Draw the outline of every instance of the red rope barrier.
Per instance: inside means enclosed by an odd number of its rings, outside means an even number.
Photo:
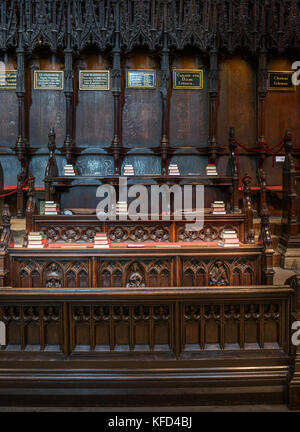
[[[17,187],[17,188],[12,191],[5,194],[0,195],[0,198],[3,198],[14,194],[20,190],[24,189],[24,188],[30,179],[31,180],[35,179],[35,177],[34,177],[28,177],[23,183],[22,185]]]
[[[249,148],[236,140],[235,141],[235,142],[237,146],[236,150],[237,162],[238,175],[239,183],[239,187],[241,187],[240,165],[239,160],[239,147],[240,147],[249,152],[255,153],[258,154],[262,153],[266,153],[272,156],[272,163],[274,168],[275,158],[276,154],[277,154],[281,151],[284,146],[285,139],[282,139],[279,143],[272,147],[270,149],[267,142],[259,142],[259,143],[263,148],[259,149]],[[275,153],[274,151],[274,150],[279,147],[279,148]]]

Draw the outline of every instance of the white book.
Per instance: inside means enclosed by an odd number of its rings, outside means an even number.
[[[42,245],[28,245],[28,248],[37,249],[35,248],[39,249],[44,248],[44,247],[43,243]]]
[[[227,244],[225,243],[219,242],[218,245],[222,247],[233,247],[231,248],[235,247],[239,247],[240,246],[239,243],[230,243],[232,244],[228,243]]]

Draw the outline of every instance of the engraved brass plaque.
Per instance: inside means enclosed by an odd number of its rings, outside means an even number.
[[[292,82],[292,76],[294,72],[290,71],[269,71],[268,74],[268,90],[271,91],[295,91],[296,89]]]
[[[63,90],[64,88],[64,72],[62,71],[52,71],[40,70],[38,71],[34,71],[34,89],[37,90]]]
[[[0,71],[0,90],[16,90],[17,76],[17,71],[15,70],[8,70],[6,71]]]
[[[128,70],[127,73],[127,88],[140,89],[155,89],[156,87],[156,71],[154,70]]]
[[[79,89],[82,90],[109,90],[110,86],[110,74],[108,70],[83,70],[85,71],[80,71],[79,80]]]
[[[173,70],[173,88],[176,89],[181,89],[198,90],[203,89],[203,70],[197,69],[199,70],[193,70],[175,69],[177,70]]]

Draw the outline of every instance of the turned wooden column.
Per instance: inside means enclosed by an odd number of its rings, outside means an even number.
[[[266,175],[266,173],[260,168],[258,179],[259,177],[260,191],[260,213],[261,223],[260,234],[259,238],[262,243],[264,247],[263,264],[263,282],[268,285],[272,285],[275,272],[273,268],[273,257],[274,253],[270,227],[270,214],[267,203]]]
[[[267,52],[265,49],[261,49],[259,55],[258,74],[257,79],[258,87],[257,85],[258,101],[258,109],[257,128],[258,132],[257,143],[257,148],[260,152],[258,159],[258,169],[263,168],[264,161],[266,157],[265,150],[264,146],[266,142],[265,135],[265,99],[267,95],[267,81],[268,77],[267,64]]]
[[[113,60],[113,67],[111,73],[112,90],[112,94],[114,99],[114,128],[112,144],[112,152],[114,159],[114,173],[120,175],[121,171],[120,151],[122,146],[121,133],[122,128],[121,125],[122,120],[121,105],[121,60],[120,37],[120,4],[119,0],[113,0],[114,13],[115,25],[114,37]]]
[[[251,188],[250,186],[252,181],[251,177],[247,174],[243,177],[242,181],[243,185],[243,192],[244,196],[243,200],[243,204],[245,216],[245,228],[244,239],[245,243],[253,244],[255,241],[255,234],[253,226],[253,212],[251,196]]]
[[[169,118],[169,80],[170,76],[169,61],[168,36],[166,29],[166,20],[167,12],[166,8],[167,6],[165,1],[164,6],[164,18],[163,41],[163,47],[161,55],[161,75],[160,90],[162,101],[162,124],[160,145],[161,149],[161,169],[162,175],[166,175],[167,173],[168,154],[169,140],[168,132]]]
[[[25,83],[25,68],[24,51],[22,34],[23,30],[20,28],[19,33],[18,47],[16,51],[17,57],[17,78],[16,93],[18,100],[18,136],[15,148],[16,154],[21,164],[21,170],[17,176],[17,184],[19,188],[28,176],[28,169],[29,165],[28,156],[29,145],[25,137],[25,120],[26,116],[25,109],[25,98],[26,94]],[[24,212],[24,202],[23,191],[19,190],[17,193],[17,217],[22,219]]]
[[[285,232],[289,240],[292,237],[297,237],[299,233],[299,225],[297,215],[297,203],[296,180],[296,174],[294,161],[292,155],[293,146],[292,137],[290,130],[286,130],[286,133],[284,139],[285,156],[285,160],[283,166],[283,198],[284,203],[283,210],[284,215],[283,220]]]
[[[232,125],[229,129],[229,140],[230,158],[231,176],[232,180],[231,193],[231,211],[234,213],[238,213],[240,212],[238,202],[238,185],[239,181],[238,174],[238,169],[236,155],[236,148],[237,146],[235,138],[235,129]]]
[[[33,215],[37,214],[37,208],[36,201],[34,195],[34,186],[35,178],[33,177],[29,180],[28,185],[28,189],[27,194],[28,198],[27,200],[25,213],[26,219],[26,228],[25,235],[23,241],[23,247],[26,247],[28,244],[28,236],[31,231],[33,231]]]
[[[71,46],[71,25],[70,21],[71,17],[70,0],[68,2],[68,10],[67,33],[67,41],[66,48],[64,51],[65,60],[64,81],[65,83],[64,92],[66,100],[66,133],[64,143],[64,149],[68,165],[74,163],[74,156],[73,117],[73,111],[74,113],[73,104],[74,100],[73,87],[73,79],[74,75],[73,70],[73,54]]]
[[[7,249],[13,245],[13,239],[11,229],[11,214],[8,205],[4,204],[2,211],[2,230],[0,238],[0,288],[2,287],[9,286],[11,281],[10,282],[9,261],[9,257]]]
[[[218,61],[217,50],[214,48],[210,53],[210,59],[209,82],[209,158],[211,164],[215,164],[217,156],[217,142],[216,138],[217,118],[217,104],[216,104],[218,93]]]

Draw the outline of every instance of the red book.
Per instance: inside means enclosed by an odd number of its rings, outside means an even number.
[[[230,243],[228,244],[235,243],[239,243],[239,239],[237,238],[226,238],[221,240],[225,243]]]
[[[49,243],[47,246],[47,247],[52,248],[91,248],[93,247],[93,243]]]

